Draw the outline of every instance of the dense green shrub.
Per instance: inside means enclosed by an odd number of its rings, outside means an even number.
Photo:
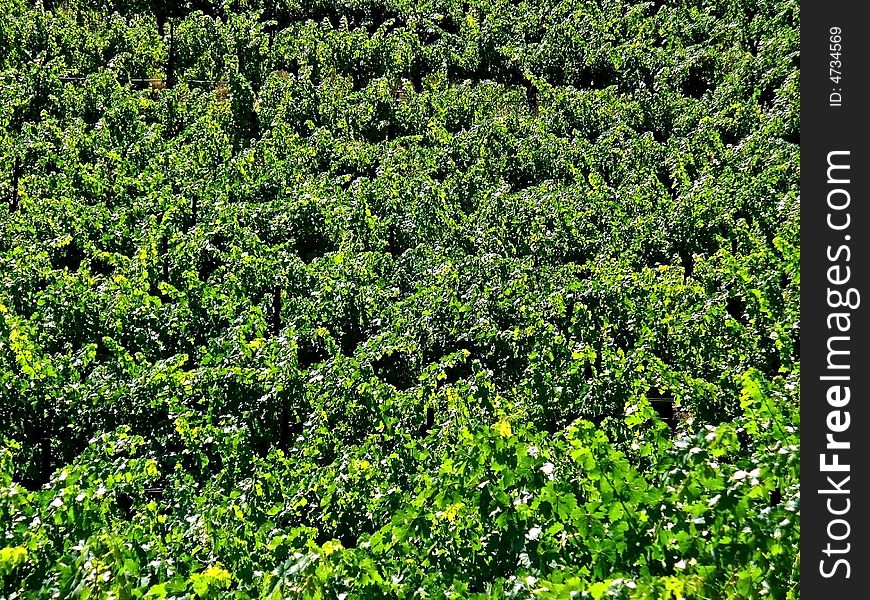
[[[122,2],[0,0],[0,368],[1,596],[35,598],[299,597],[304,598],[797,598],[799,554],[799,43],[797,2],[410,0]]]

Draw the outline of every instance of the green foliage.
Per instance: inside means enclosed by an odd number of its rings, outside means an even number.
[[[0,1],[0,309],[0,528],[0,596],[12,598],[596,598],[799,598],[799,27],[797,2],[410,0]]]

